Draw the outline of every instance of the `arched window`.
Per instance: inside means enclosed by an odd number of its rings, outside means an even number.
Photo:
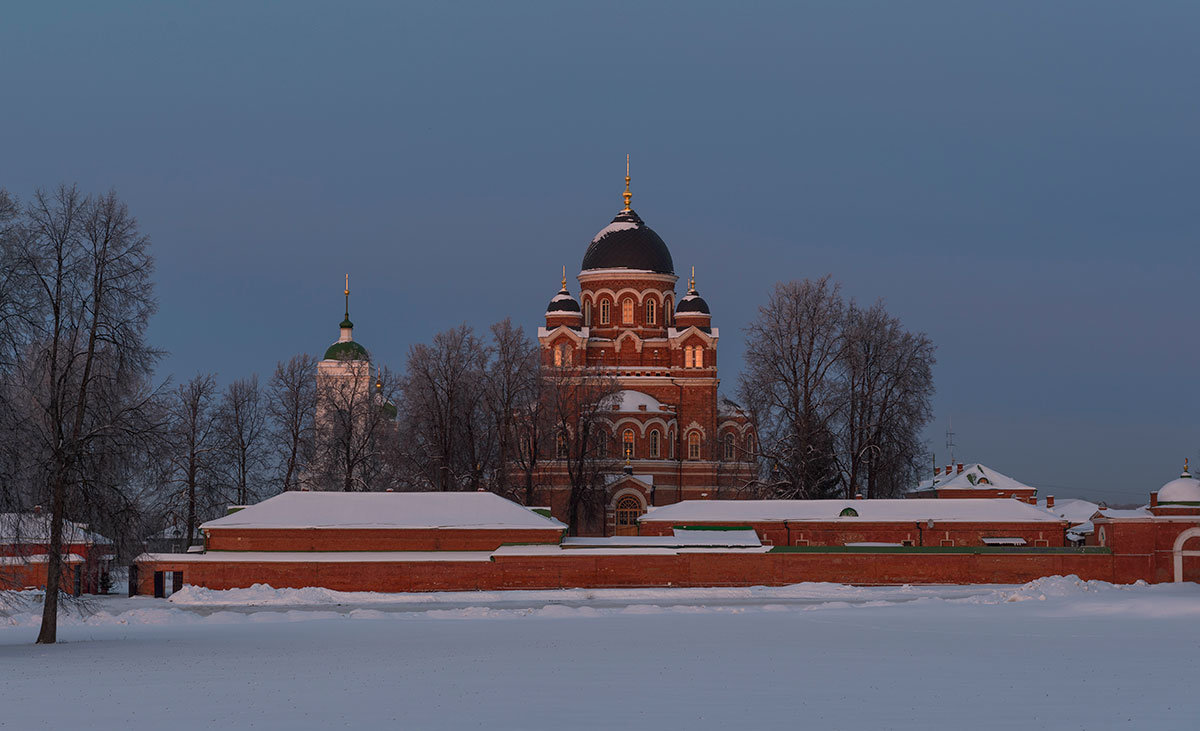
[[[560,367],[570,365],[572,361],[572,356],[569,345],[561,344],[555,348],[554,355],[554,365]]]
[[[632,458],[634,455],[634,430],[626,428],[622,434],[623,452],[623,457],[628,458]]]
[[[846,507],[839,513],[839,517],[859,517],[859,515],[855,509],[851,507]]]
[[[656,430],[652,430],[649,434],[649,457],[654,458],[660,458],[660,433]]]
[[[643,512],[642,505],[639,499],[632,495],[625,495],[617,500],[614,511],[616,535],[637,535],[638,519]]]
[[[584,306],[584,326],[590,327],[592,323],[592,307],[590,301],[585,301]]]
[[[691,346],[686,346],[684,349],[684,368],[694,368],[693,351]]]
[[[610,323],[610,302],[606,299],[600,301],[600,325],[606,325]]]
[[[647,299],[645,306],[645,317],[647,325],[655,325],[656,321],[657,307],[656,302],[652,299]]]
[[[700,346],[685,346],[685,368],[703,368],[703,348]]]
[[[602,430],[597,433],[597,453],[599,459],[607,459],[609,450],[609,434]]]
[[[672,301],[668,299],[664,304],[664,325],[669,326],[667,327],[673,326],[672,309]]]
[[[747,455],[747,461],[753,455],[755,454],[755,442],[753,436],[749,436],[751,437],[747,437],[745,447]]]
[[[634,323],[634,304],[632,298],[625,298],[622,303],[622,324],[628,325]]]
[[[733,461],[735,458],[735,438],[732,433],[728,433],[724,436],[723,447],[723,459],[726,461]]]
[[[558,459],[567,459],[569,452],[568,434],[564,431],[560,431],[557,436],[556,443],[556,454]]]
[[[688,436],[688,459],[692,460],[696,460],[700,459],[700,436],[699,432],[692,431]]]

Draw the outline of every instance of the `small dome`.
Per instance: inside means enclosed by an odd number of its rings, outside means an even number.
[[[546,313],[577,313],[581,312],[580,305],[564,286],[550,302],[547,307]]]
[[[673,261],[667,246],[660,236],[645,224],[633,209],[621,211],[611,222],[594,237],[583,258],[582,270],[613,269],[628,269],[673,274]]]
[[[681,314],[696,313],[707,315],[711,314],[707,303],[694,289],[689,291],[687,295],[679,301],[675,309],[677,315]]]
[[[1186,470],[1181,476],[1165,484],[1158,492],[1158,504],[1169,503],[1200,503],[1200,480],[1193,477]]]
[[[328,360],[355,361],[364,361],[369,360],[369,355],[365,347],[353,341],[339,341],[330,346],[325,353],[324,358]]]

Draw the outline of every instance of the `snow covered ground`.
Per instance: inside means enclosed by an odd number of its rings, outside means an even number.
[[[935,728],[1194,729],[1200,712],[1194,678],[1200,663],[1200,586],[1193,584],[1125,587],[1068,578],[1043,579],[1020,587],[851,587],[819,583],[776,588],[533,591],[394,595],[258,588],[221,592],[187,587],[170,599],[107,597],[96,600],[91,616],[63,618],[59,646],[32,646],[37,629],[36,607],[0,608],[0,729],[86,728],[175,729],[573,728],[740,729],[793,727],[823,729]]]

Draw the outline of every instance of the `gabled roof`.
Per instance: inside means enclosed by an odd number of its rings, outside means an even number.
[[[560,531],[567,526],[556,520],[545,517],[519,504],[488,492],[431,492],[361,493],[292,491],[283,493],[229,515],[203,524],[204,530],[228,528],[247,529],[311,528],[366,529],[539,529]]]
[[[1061,516],[1073,525],[1085,523],[1099,510],[1099,504],[1081,499],[1066,498],[1056,500],[1054,507],[1048,510]],[[1046,500],[1041,497],[1038,501],[1039,506],[1046,508]]]
[[[42,513],[0,513],[0,543],[42,544],[50,541],[50,513]],[[67,520],[63,520],[63,543],[88,544],[107,544],[111,542],[105,538],[86,529],[87,525]]]
[[[1001,490],[1007,492],[1016,490],[1025,491],[1037,489],[983,465],[975,463],[965,465],[962,472],[952,475],[943,475],[922,481],[912,492],[936,490]]]
[[[757,522],[804,521],[873,522],[919,522],[929,520],[955,522],[1062,522],[1062,518],[1047,510],[1010,498],[967,498],[954,500],[881,499],[869,500],[690,500],[651,509],[641,517],[642,521],[669,521],[679,524],[695,522],[739,524]],[[851,511],[855,514],[843,515],[843,511]]]

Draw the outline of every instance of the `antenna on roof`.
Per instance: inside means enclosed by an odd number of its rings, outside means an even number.
[[[952,427],[952,417],[949,418],[949,425],[946,434],[946,448],[949,450],[951,458],[950,463],[955,464],[954,449],[956,445],[954,440],[955,434]]]

